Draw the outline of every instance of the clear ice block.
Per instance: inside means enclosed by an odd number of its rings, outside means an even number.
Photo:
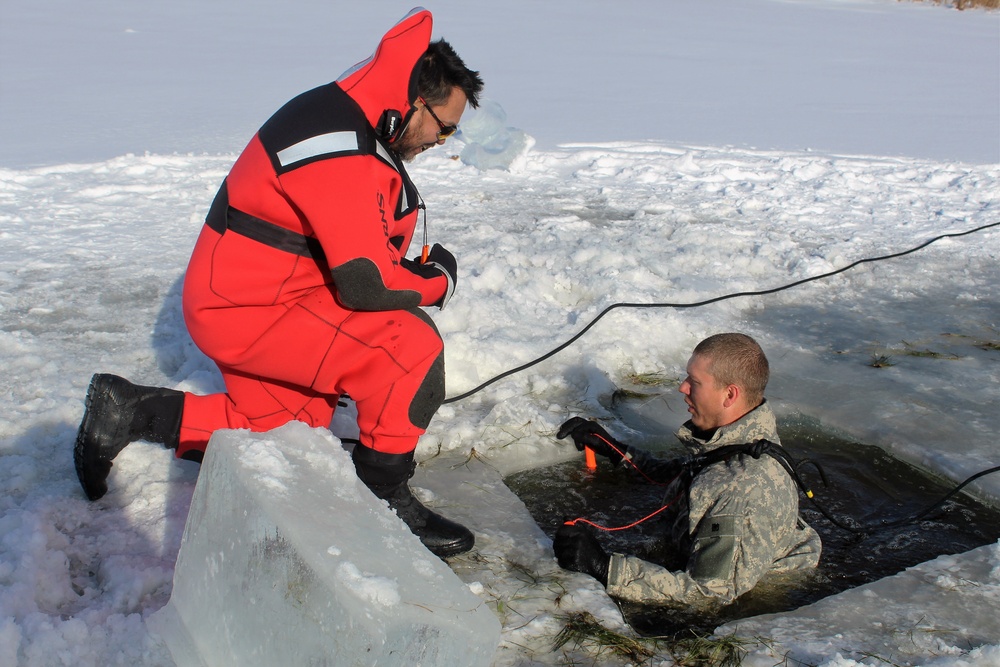
[[[179,667],[276,665],[489,666],[500,639],[500,624],[491,611],[441,560],[429,552],[393,512],[358,480],[348,453],[328,431],[293,422],[271,432],[219,431],[213,435],[197,482],[175,570],[171,601],[147,620],[151,630],[165,641]]]

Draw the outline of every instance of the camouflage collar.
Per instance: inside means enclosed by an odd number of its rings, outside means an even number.
[[[676,435],[683,444],[698,453],[711,450],[721,446],[747,443],[762,439],[780,444],[775,417],[765,399],[759,406],[742,417],[737,421],[717,429],[709,439],[702,439],[695,436],[693,426],[689,420],[678,431]]]

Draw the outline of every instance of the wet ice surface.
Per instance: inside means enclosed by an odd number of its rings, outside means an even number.
[[[791,610],[826,597],[885,577],[941,555],[959,553],[1000,540],[1000,512],[961,492],[918,521],[893,526],[900,520],[919,515],[945,497],[956,486],[942,481],[873,447],[822,433],[803,421],[784,421],[779,424],[783,444],[797,461],[814,461],[822,467],[829,485],[825,485],[815,466],[802,464],[799,472],[829,516],[861,532],[850,532],[835,525],[804,497],[800,499],[801,514],[822,536],[824,549],[821,564],[815,571],[766,577],[755,589],[728,606],[707,610],[622,604],[622,611],[629,623],[641,634],[660,636],[684,634],[691,630],[709,633],[728,621],[761,614]],[[624,526],[661,508],[662,490],[645,482],[626,469],[614,469],[603,459],[595,472],[588,471],[581,459],[507,476],[506,483],[524,502],[543,531],[552,538],[562,521],[582,517],[606,527]],[[604,550],[628,553],[678,568],[677,556],[662,538],[663,526],[654,518],[628,530],[599,532]],[[681,454],[678,445],[663,455]]]

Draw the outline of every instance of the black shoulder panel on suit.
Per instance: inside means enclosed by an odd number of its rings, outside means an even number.
[[[316,161],[339,155],[356,155],[370,153],[374,140],[364,114],[359,106],[334,82],[303,93],[289,101],[260,128],[258,135],[271,160],[276,173],[281,174]]]

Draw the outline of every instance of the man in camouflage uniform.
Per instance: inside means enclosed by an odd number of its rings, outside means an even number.
[[[618,464],[625,459],[649,480],[666,485],[668,535],[686,563],[677,571],[618,552],[608,557],[591,531],[580,525],[563,525],[557,533],[554,548],[560,567],[592,575],[604,584],[609,594],[620,599],[651,604],[674,602],[689,604],[710,600],[726,604],[752,589],[765,574],[816,567],[822,549],[818,533],[798,518],[798,497],[795,481],[772,456],[740,454],[698,470],[685,470],[677,459],[666,460],[616,441],[595,422],[576,417],[563,424],[558,437],[571,436],[579,449],[587,446]],[[758,344],[745,334],[728,333],[712,336],[699,343],[687,364],[687,377],[680,386],[691,417],[676,434],[693,455],[706,454],[728,445],[738,445],[763,440],[780,445],[774,416],[763,395],[769,375],[768,361]]]

